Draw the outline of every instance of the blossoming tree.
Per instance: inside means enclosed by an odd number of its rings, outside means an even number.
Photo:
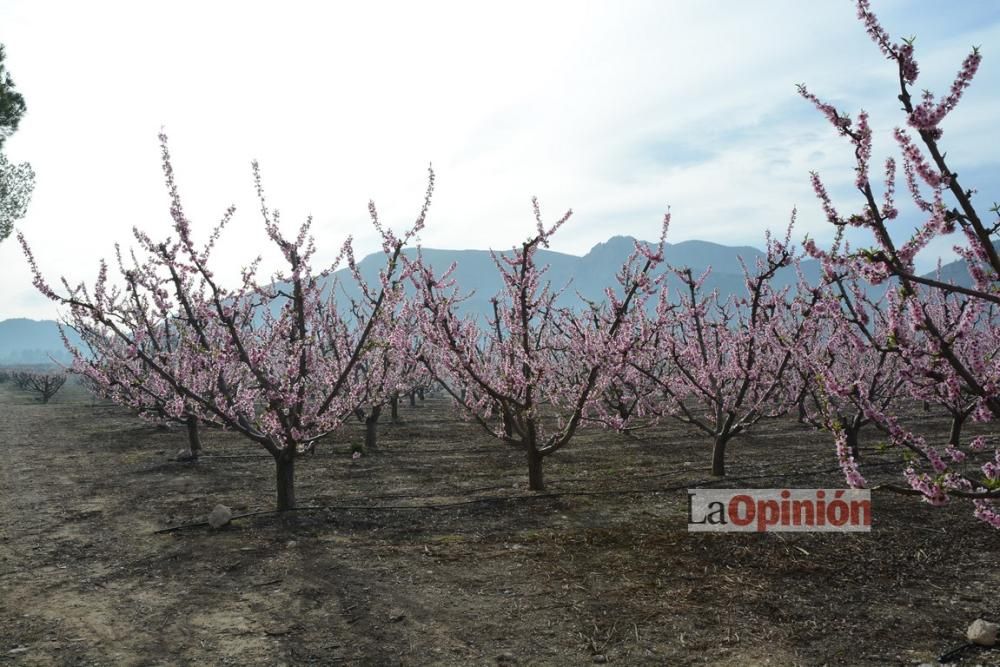
[[[817,428],[832,432],[838,445],[838,457],[847,465],[854,465],[859,458],[861,428],[874,422],[868,415],[871,407],[884,411],[906,399],[908,385],[899,356],[877,344],[888,336],[888,311],[892,295],[875,300],[864,292],[858,281],[842,274],[823,276],[817,285],[810,285],[800,276],[797,292],[797,301],[809,300],[813,305],[809,308],[792,307],[785,311],[788,321],[784,328],[802,330],[797,343],[791,346],[793,370],[790,381],[798,386],[801,420]],[[779,340],[794,340],[785,333]]]
[[[956,341],[1000,328],[996,307],[1000,302],[1000,255],[997,244],[1000,221],[984,219],[974,203],[974,191],[961,183],[941,146],[943,120],[955,109],[978,70],[983,56],[975,47],[965,59],[948,93],[939,99],[927,89],[915,100],[911,91],[919,76],[914,40],[893,41],[872,10],[868,0],[857,0],[857,16],[885,58],[893,62],[897,73],[898,93],[908,128],[896,127],[892,134],[900,150],[907,188],[917,213],[924,216],[924,223],[902,243],[891,234],[890,225],[900,215],[895,203],[896,159],[887,158],[881,198],[870,180],[872,133],[867,112],[861,111],[856,122],[800,85],[800,94],[815,105],[853,146],[856,160],[856,186],[863,200],[860,212],[845,216],[839,214],[819,175],[812,173],[812,183],[829,222],[836,226],[839,240],[849,225],[869,231],[875,246],[852,253],[841,252],[837,243],[828,252],[811,243],[806,246],[810,253],[830,267],[847,264],[873,284],[892,283],[898,290],[898,305],[890,310],[889,338],[878,345],[900,355],[913,375],[965,392],[975,403],[974,413],[978,419],[994,420],[1000,417],[1000,357],[986,350],[970,355],[962,354]],[[994,499],[1000,496],[1000,448],[988,456],[976,451],[978,470],[970,465],[968,454],[953,447],[939,447],[903,426],[898,416],[871,409],[868,414],[890,431],[892,442],[910,453],[903,475],[910,487],[892,489],[915,494],[933,504],[944,504],[953,496],[971,500],[978,518],[1000,529],[1000,514]],[[969,284],[960,284],[918,274],[913,261],[934,238],[958,231],[965,242],[954,247],[968,267]],[[944,292],[960,303],[961,316],[947,330],[934,315],[933,293]],[[850,484],[864,484],[864,478],[849,466],[844,468]],[[984,449],[984,440],[975,439],[971,451]]]
[[[71,318],[85,322],[118,339],[156,381],[167,384],[174,397],[173,411],[195,410],[199,418],[238,432],[270,452],[276,464],[277,510],[295,509],[294,465],[298,456],[315,448],[317,440],[337,429],[353,412],[365,387],[356,381],[355,369],[371,350],[375,328],[398,294],[397,284],[407,276],[399,259],[404,244],[423,227],[433,188],[432,172],[422,210],[413,225],[401,238],[380,224],[373,205],[369,205],[373,224],[381,236],[385,263],[377,283],[361,287],[374,298],[365,302],[366,316],[362,322],[340,313],[346,333],[343,355],[325,354],[323,334],[330,326],[330,311],[321,316],[324,299],[323,282],[342,261],[354,265],[350,238],[345,242],[332,268],[313,270],[315,248],[307,218],[293,238],[281,232],[278,212],[267,207],[258,167],[253,168],[265,231],[282,255],[287,268],[266,281],[258,278],[259,259],[247,265],[237,286],[227,289],[213,271],[212,250],[235,210],[230,207],[203,246],[197,246],[179,194],[165,136],[161,135],[162,163],[171,202],[174,237],[157,242],[138,229],[133,231],[143,257],[123,274],[124,289],[109,285],[104,261],[92,289],[62,280],[62,291],[55,290],[43,276],[25,239],[20,237],[38,289],[49,298],[69,308]],[[155,329],[167,322],[180,322],[174,347],[168,350],[153,346],[146,322]]]
[[[561,292],[544,280],[546,268],[537,263],[536,254],[572,214],[568,212],[549,228],[543,223],[538,203],[533,201],[537,233],[507,254],[493,253],[493,260],[503,280],[503,290],[493,298],[493,316],[485,323],[457,316],[456,307],[463,297],[450,277],[453,267],[439,276],[428,266],[413,274],[421,316],[421,331],[429,346],[422,359],[461,409],[498,440],[523,450],[527,458],[529,489],[544,490],[543,460],[568,444],[602,392],[609,375],[608,363],[633,344],[633,332],[625,325],[632,310],[641,307],[654,288],[648,272],[662,261],[663,239],[653,249],[639,243],[618,275],[618,289],[607,289],[602,307],[607,315],[593,319],[587,306],[574,310],[557,304]],[[669,214],[662,225],[665,236]]]
[[[996,311],[999,307],[993,304],[986,305],[973,314],[971,324],[964,321],[971,315],[966,311],[972,304],[966,297],[943,290],[927,290],[924,313],[933,319],[938,330],[950,333],[952,354],[967,365],[973,365],[980,359],[994,359],[1000,356],[1000,328],[990,325],[998,321]],[[960,447],[963,427],[970,417],[989,420],[989,415],[982,410],[980,403],[954,375],[948,372],[949,363],[940,354],[922,354],[910,359],[908,375],[910,392],[915,398],[943,407],[951,419],[948,447]],[[933,341],[924,341],[918,349],[934,350]],[[926,337],[926,330],[920,329],[919,334]]]
[[[705,293],[703,287],[710,271],[697,276],[687,267],[671,268],[682,284],[678,302],[672,307],[665,304],[670,295],[663,290],[654,320],[638,327],[650,332],[628,364],[644,378],[642,413],[655,417],[674,419],[694,427],[713,439],[711,474],[724,477],[727,444],[735,437],[746,432],[763,418],[784,413],[790,404],[784,380],[790,368],[791,352],[776,341],[774,325],[785,305],[786,291],[774,290],[772,281],[776,272],[792,263],[794,257],[787,238],[782,243],[768,236],[766,255],[753,271],[744,266],[746,294],[722,301],[717,292]],[[636,318],[646,317],[637,311]]]
[[[151,370],[132,345],[125,342],[107,327],[78,309],[73,311],[68,325],[74,330],[84,346],[80,349],[71,344],[61,328],[63,343],[73,356],[72,371],[93,394],[136,411],[140,417],[158,423],[176,422],[185,425],[189,447],[177,455],[179,460],[197,460],[202,449],[199,425],[201,421],[196,405],[179,393],[159,374]],[[130,327],[142,330],[142,345],[148,354],[158,355],[166,362],[173,357],[173,353],[181,338],[180,328],[185,326],[182,319],[159,313],[164,319],[155,322],[148,317],[149,311],[141,307],[122,311],[122,315],[130,314],[147,315],[143,320],[130,322]],[[116,247],[118,266],[123,276],[131,272],[138,279],[143,273],[137,265],[131,270],[125,269],[120,252]],[[212,393],[211,383],[202,381],[205,392]],[[129,294],[134,300],[139,294],[133,290]]]

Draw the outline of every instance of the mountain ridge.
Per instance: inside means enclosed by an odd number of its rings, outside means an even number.
[[[624,235],[616,235],[594,245],[586,254],[578,256],[542,248],[535,257],[540,264],[549,266],[546,277],[556,288],[568,287],[561,297],[561,305],[573,305],[581,297],[594,301],[603,300],[605,287],[616,285],[615,274],[633,250],[637,239]],[[721,297],[725,298],[744,289],[744,279],[740,259],[751,269],[764,252],[752,246],[730,246],[702,240],[690,240],[664,244],[665,264],[689,267],[698,274],[711,266],[712,271],[705,283],[706,290],[718,289]],[[465,249],[459,250],[424,248],[420,250],[425,261],[439,274],[456,262],[454,277],[463,294],[471,294],[461,305],[462,312],[483,315],[491,311],[489,300],[501,287],[490,250]],[[0,365],[66,363],[71,359],[64,347],[55,321],[13,318],[0,321]],[[941,266],[941,277],[968,287],[972,284],[963,259]],[[365,280],[376,280],[385,256],[377,252],[365,257],[357,264]],[[345,268],[332,275],[340,278],[341,291],[349,297],[359,296]],[[801,265],[806,278],[812,281],[819,278],[822,269],[816,260],[804,260]],[[793,270],[785,269],[776,274],[775,285],[779,288],[794,284],[796,277]],[[668,275],[667,284],[675,295],[679,284],[675,277]],[[416,253],[415,247],[403,251],[411,257]],[[498,255],[511,253],[507,250],[493,250]],[[75,340],[75,333],[67,329],[67,335]],[[639,241],[651,247],[654,243]]]

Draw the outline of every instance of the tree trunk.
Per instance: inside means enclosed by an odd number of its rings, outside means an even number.
[[[397,392],[394,392],[390,398],[391,418],[391,423],[398,423],[400,422],[398,409],[399,405],[399,396]]]
[[[423,402],[425,399],[424,389],[420,387],[417,391],[417,394],[420,401]]]
[[[194,416],[188,416],[186,419],[186,425],[190,451],[193,458],[197,458],[202,450],[198,425],[198,419]]]
[[[725,477],[725,452],[729,436],[725,435],[718,435],[715,440],[713,449],[712,466],[712,476]]]
[[[949,444],[958,448],[962,429],[967,415],[960,412],[952,413],[952,419],[949,440]]]
[[[382,410],[382,406],[376,406],[371,412],[365,420],[365,451],[370,453],[376,451],[377,447],[377,423]]]
[[[294,455],[289,456],[287,452],[283,451],[276,458],[277,502],[277,511],[293,510],[296,506],[294,484]]]
[[[543,491],[544,487],[543,470],[542,466],[543,460],[542,456],[532,445],[528,446],[527,454],[529,477],[529,490],[536,491]]]
[[[845,433],[848,447],[851,455],[855,461],[860,461],[859,440],[859,427],[849,427],[845,429]]]
[[[416,395],[414,391],[410,391],[409,394],[409,399],[410,407],[416,407]]]
[[[506,409],[504,409],[502,405],[498,405],[497,407],[499,411],[504,434],[508,437],[511,437],[513,433],[512,417]]]

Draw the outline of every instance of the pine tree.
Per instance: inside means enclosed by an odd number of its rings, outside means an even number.
[[[29,163],[10,163],[2,150],[4,141],[17,130],[21,119],[27,109],[23,96],[15,90],[15,83],[4,65],[5,51],[3,45],[0,45],[0,242],[10,234],[16,221],[25,215],[34,185],[34,172]]]
[[[17,130],[21,119],[26,110],[26,105],[22,94],[16,91],[14,82],[4,64],[5,54],[4,46],[0,43],[0,149],[2,149],[5,140]]]

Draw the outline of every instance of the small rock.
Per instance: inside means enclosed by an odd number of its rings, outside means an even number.
[[[8,651],[8,654],[18,654],[26,652],[30,649],[25,646],[19,646]]]
[[[290,540],[292,541],[287,542],[286,547],[289,548],[293,548],[297,547],[298,542],[294,540]]]
[[[504,652],[497,656],[497,662],[500,664],[516,664],[517,660],[513,654],[509,652]]]
[[[973,643],[981,646],[992,647],[997,643],[997,636],[1000,625],[980,619],[976,619],[969,627],[967,631],[967,638]]]
[[[390,611],[388,617],[389,622],[393,622],[393,623],[401,621],[405,618],[406,614],[402,609],[395,608]]]
[[[176,456],[176,461],[181,462],[187,462],[196,460],[197,456],[189,449],[182,449],[184,450],[179,450]]]
[[[208,516],[208,524],[214,529],[218,529],[228,524],[232,517],[231,509],[226,506],[219,504],[214,507],[214,508]]]
[[[607,657],[603,654],[597,654],[593,656],[593,662],[597,664],[604,664],[608,662]]]

